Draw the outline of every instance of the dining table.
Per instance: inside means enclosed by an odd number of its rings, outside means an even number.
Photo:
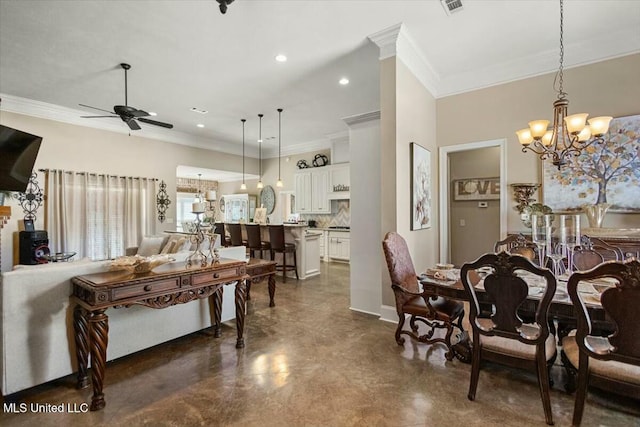
[[[455,300],[469,302],[469,296],[460,279],[460,270],[456,268],[443,270],[429,269],[418,277],[424,293]],[[548,316],[558,322],[557,336],[559,341],[576,327],[576,312],[567,292],[567,287],[568,274],[557,277],[557,289],[550,306]],[[600,304],[599,296],[605,289],[615,285],[607,281],[596,281],[592,282],[580,282],[578,289],[591,318],[593,327],[603,331],[610,331],[614,330],[612,322]],[[535,313],[544,292],[544,284],[541,279],[530,273],[523,271],[518,272],[529,286],[529,294],[518,310],[524,315]],[[484,290],[484,278],[492,271],[488,269],[480,269],[475,271],[470,271],[469,279],[474,286],[483,315],[489,315],[491,302],[488,294]],[[452,345],[456,358],[464,362],[471,363],[471,345],[469,331],[463,331],[458,337],[458,342]]]

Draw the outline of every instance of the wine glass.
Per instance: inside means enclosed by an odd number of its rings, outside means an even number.
[[[580,215],[560,215],[560,221],[561,227],[565,230],[563,234],[561,234],[562,243],[566,249],[567,263],[567,270],[570,275],[573,270],[573,256],[575,247],[580,245],[581,234],[580,225]]]
[[[538,253],[538,263],[540,267],[544,267],[545,261],[545,250],[550,239],[551,221],[551,215],[545,215],[533,214],[531,217],[532,241],[536,245]]]

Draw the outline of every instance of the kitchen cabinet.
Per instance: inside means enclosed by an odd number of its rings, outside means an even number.
[[[329,255],[330,259],[346,261],[350,261],[350,233],[343,231],[329,231],[328,237]]]
[[[326,214],[330,213],[330,202],[328,198],[329,186],[329,173],[328,168],[321,168],[318,170],[311,170],[295,173],[294,182],[296,194],[296,208],[299,213],[315,213]]]
[[[328,199],[349,199],[350,195],[349,191],[350,187],[350,167],[349,163],[332,165],[330,171],[330,177]]]

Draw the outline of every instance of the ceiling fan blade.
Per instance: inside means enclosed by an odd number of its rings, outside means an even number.
[[[109,116],[79,116],[82,118],[116,118],[119,116],[113,115]]]
[[[148,119],[144,118],[139,118],[138,120],[141,122],[166,128],[171,129],[173,128],[173,125],[171,124],[166,123]]]
[[[131,130],[140,130],[141,128],[138,124],[134,119],[130,119],[126,121],[127,125],[129,126]]]
[[[146,117],[151,115],[147,112],[143,110],[139,110],[137,109],[131,112],[131,116],[132,115],[137,118],[142,117]]]
[[[78,104],[81,106],[97,110],[106,112],[111,114],[115,114],[114,112],[91,106],[83,104]]]

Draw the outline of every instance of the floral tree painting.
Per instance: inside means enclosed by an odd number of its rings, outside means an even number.
[[[608,135],[602,144],[594,144],[588,147],[578,157],[571,157],[568,163],[559,170],[549,162],[544,162],[543,168],[544,176],[544,203],[548,205],[555,211],[580,211],[583,205],[607,204],[611,205],[611,211],[624,212],[640,212],[640,115],[612,119]]]
[[[417,230],[431,227],[431,165],[430,152],[423,147],[415,143],[411,143],[411,205],[412,209],[411,218],[411,230]]]

